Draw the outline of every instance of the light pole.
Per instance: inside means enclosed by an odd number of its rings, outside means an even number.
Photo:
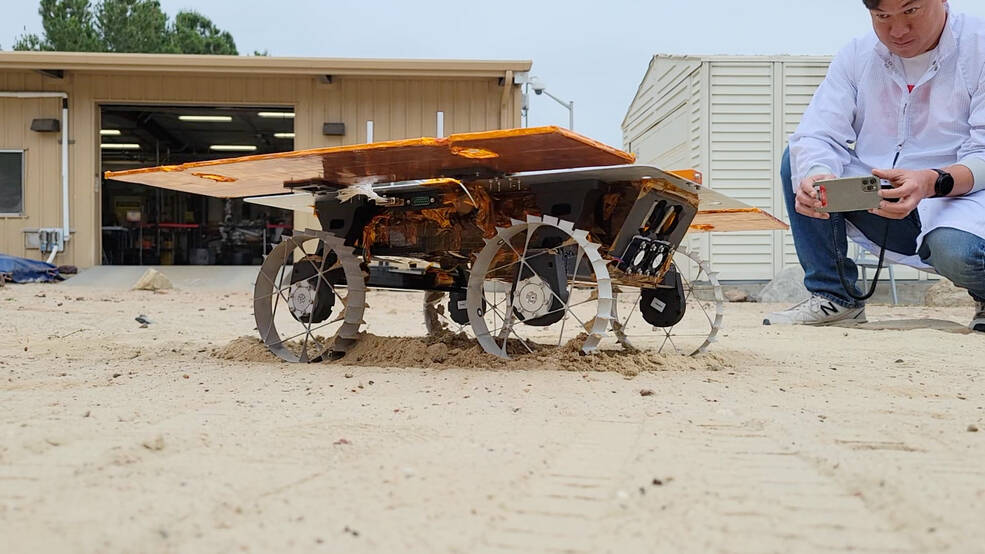
[[[547,91],[545,85],[538,77],[534,76],[529,79],[526,84],[527,88],[532,88],[536,95],[546,95],[569,110],[569,124],[568,129],[574,131],[574,101],[567,102]],[[525,93],[524,104],[524,111],[529,112],[529,95]]]

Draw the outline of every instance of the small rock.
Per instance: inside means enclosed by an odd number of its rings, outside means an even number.
[[[657,478],[654,478],[651,484],[655,486],[662,486],[664,483],[661,479]]]
[[[173,285],[167,277],[154,269],[148,269],[133,287],[133,290],[140,290],[155,291],[167,289],[172,289]]]
[[[894,361],[896,362],[894,363],[899,364],[904,363],[904,360],[902,359],[898,359]]]
[[[146,317],[148,316],[141,314],[134,319],[139,323],[140,323],[144,326],[148,325],[152,322]]]
[[[353,378],[353,374],[351,373],[347,373],[343,376],[347,379],[349,379]]]
[[[350,441],[344,438],[340,438],[332,444],[336,445],[350,445],[351,443]]]
[[[443,363],[447,358],[449,349],[447,345],[443,343],[436,343],[427,347],[427,353],[429,358],[436,363]]]
[[[968,293],[966,289],[959,288],[950,281],[946,279],[942,279],[938,282],[929,288],[925,296],[925,305],[933,307],[964,307],[962,306],[974,307],[974,301]]]
[[[649,389],[643,389],[638,393],[643,397],[652,396],[656,393],[653,390]]]
[[[761,290],[756,300],[765,303],[792,303],[799,302],[810,297],[810,293],[803,284],[805,272],[799,265],[784,270],[775,276],[774,280]]]
[[[967,427],[967,431],[972,433],[976,433],[980,431],[977,425],[973,424],[972,424]]]
[[[112,378],[117,378],[121,376],[121,373],[114,373],[113,375],[112,373]]]
[[[142,445],[145,448],[152,451],[160,451],[164,449],[165,445],[163,437],[159,435],[155,439],[143,442]]]

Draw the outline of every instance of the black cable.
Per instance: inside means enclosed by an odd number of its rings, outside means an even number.
[[[854,293],[853,286],[850,286],[845,275],[845,260],[847,257],[847,251],[843,256],[838,247],[838,233],[833,221],[832,224],[832,242],[835,252],[838,272],[841,283],[846,293],[855,300],[862,301],[866,301],[874,295],[883,265],[891,222],[887,220],[884,236],[881,247],[878,266],[874,275],[870,289],[867,294],[861,296]],[[844,223],[844,218],[839,214],[835,215]]]

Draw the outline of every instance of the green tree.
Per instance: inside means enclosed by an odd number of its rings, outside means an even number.
[[[14,50],[69,51],[94,52],[104,50],[102,40],[95,28],[91,4],[89,0],[41,0],[39,10],[41,16],[44,33],[42,37],[32,34],[20,37],[14,46]]]
[[[201,54],[234,55],[238,54],[233,37],[230,33],[219,29],[206,17],[194,11],[182,11],[177,14],[170,34],[170,42],[172,51],[188,54]]]
[[[15,50],[206,54],[237,55],[238,51],[231,34],[216,27],[210,19],[194,11],[180,11],[170,24],[158,0],[103,0],[95,5],[89,0],[40,0],[39,12],[42,18],[43,35],[29,34],[19,37],[14,46]]]
[[[168,51],[169,33],[167,17],[156,0],[107,0],[97,5],[95,11],[96,26],[105,46],[105,50],[111,52],[121,52],[156,53]]]

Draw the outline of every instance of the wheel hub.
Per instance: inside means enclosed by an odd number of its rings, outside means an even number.
[[[309,281],[301,281],[292,285],[288,299],[288,306],[293,316],[300,321],[308,319],[311,315],[314,307],[315,291]]]
[[[535,275],[519,282],[514,293],[513,304],[514,308],[524,320],[535,319],[550,313],[553,300],[553,294],[550,285],[539,276]]]

